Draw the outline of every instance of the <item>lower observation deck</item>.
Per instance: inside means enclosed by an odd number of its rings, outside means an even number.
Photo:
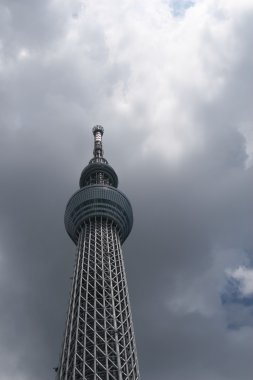
[[[100,216],[112,221],[115,223],[119,230],[120,241],[123,243],[131,231],[133,223],[133,217],[131,205],[126,196],[120,191],[114,187],[102,185],[91,185],[82,188],[73,195],[66,206],[65,217],[65,224],[66,230],[73,241],[77,244],[82,225],[89,219]]]

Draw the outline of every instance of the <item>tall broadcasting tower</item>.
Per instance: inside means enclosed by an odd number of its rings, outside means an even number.
[[[140,379],[132,320],[125,272],[121,246],[131,231],[133,220],[131,204],[123,193],[117,189],[118,181],[116,173],[103,156],[102,137],[104,131],[101,126],[95,126],[93,130],[94,138],[94,156],[81,173],[80,182],[80,189],[72,196],[67,205],[65,215],[65,224],[66,230],[70,237],[77,246],[76,262],[60,364],[57,379],[62,380],[93,380],[97,379],[106,380],[135,380]]]

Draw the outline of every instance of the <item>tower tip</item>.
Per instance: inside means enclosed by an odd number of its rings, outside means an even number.
[[[94,137],[94,152],[93,150],[94,157],[92,160],[94,159],[97,163],[98,162],[104,161],[103,156],[102,138],[104,131],[103,127],[100,125],[95,125],[92,130]]]
[[[104,128],[100,125],[95,125],[92,129],[92,130],[94,137],[96,133],[99,132],[100,132],[102,136],[104,132]]]

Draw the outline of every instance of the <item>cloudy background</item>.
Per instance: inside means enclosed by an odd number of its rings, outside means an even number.
[[[95,0],[0,0],[0,302],[0,380],[41,380],[54,378],[52,367],[57,366],[61,345],[74,260],[75,247],[65,232],[63,222],[65,205],[72,193],[77,190],[80,172],[91,157],[93,140],[91,129],[94,124],[101,124],[105,127],[104,144],[105,155],[119,175],[120,187],[132,202],[135,219],[134,228],[124,248],[142,380],[251,380],[253,371],[253,135],[253,63],[252,46],[253,24],[253,0]]]

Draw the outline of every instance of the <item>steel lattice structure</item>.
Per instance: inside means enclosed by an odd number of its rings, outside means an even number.
[[[135,380],[140,379],[128,291],[121,246],[131,230],[133,221],[131,205],[125,195],[117,189],[118,182],[117,175],[103,156],[102,143],[103,128],[95,125],[93,132],[95,138],[94,149],[94,156],[81,174],[80,183],[80,190],[73,195],[67,205],[65,215],[65,224],[67,232],[77,246],[76,262],[60,364],[57,375],[58,380],[91,380],[95,379],[108,380]]]

